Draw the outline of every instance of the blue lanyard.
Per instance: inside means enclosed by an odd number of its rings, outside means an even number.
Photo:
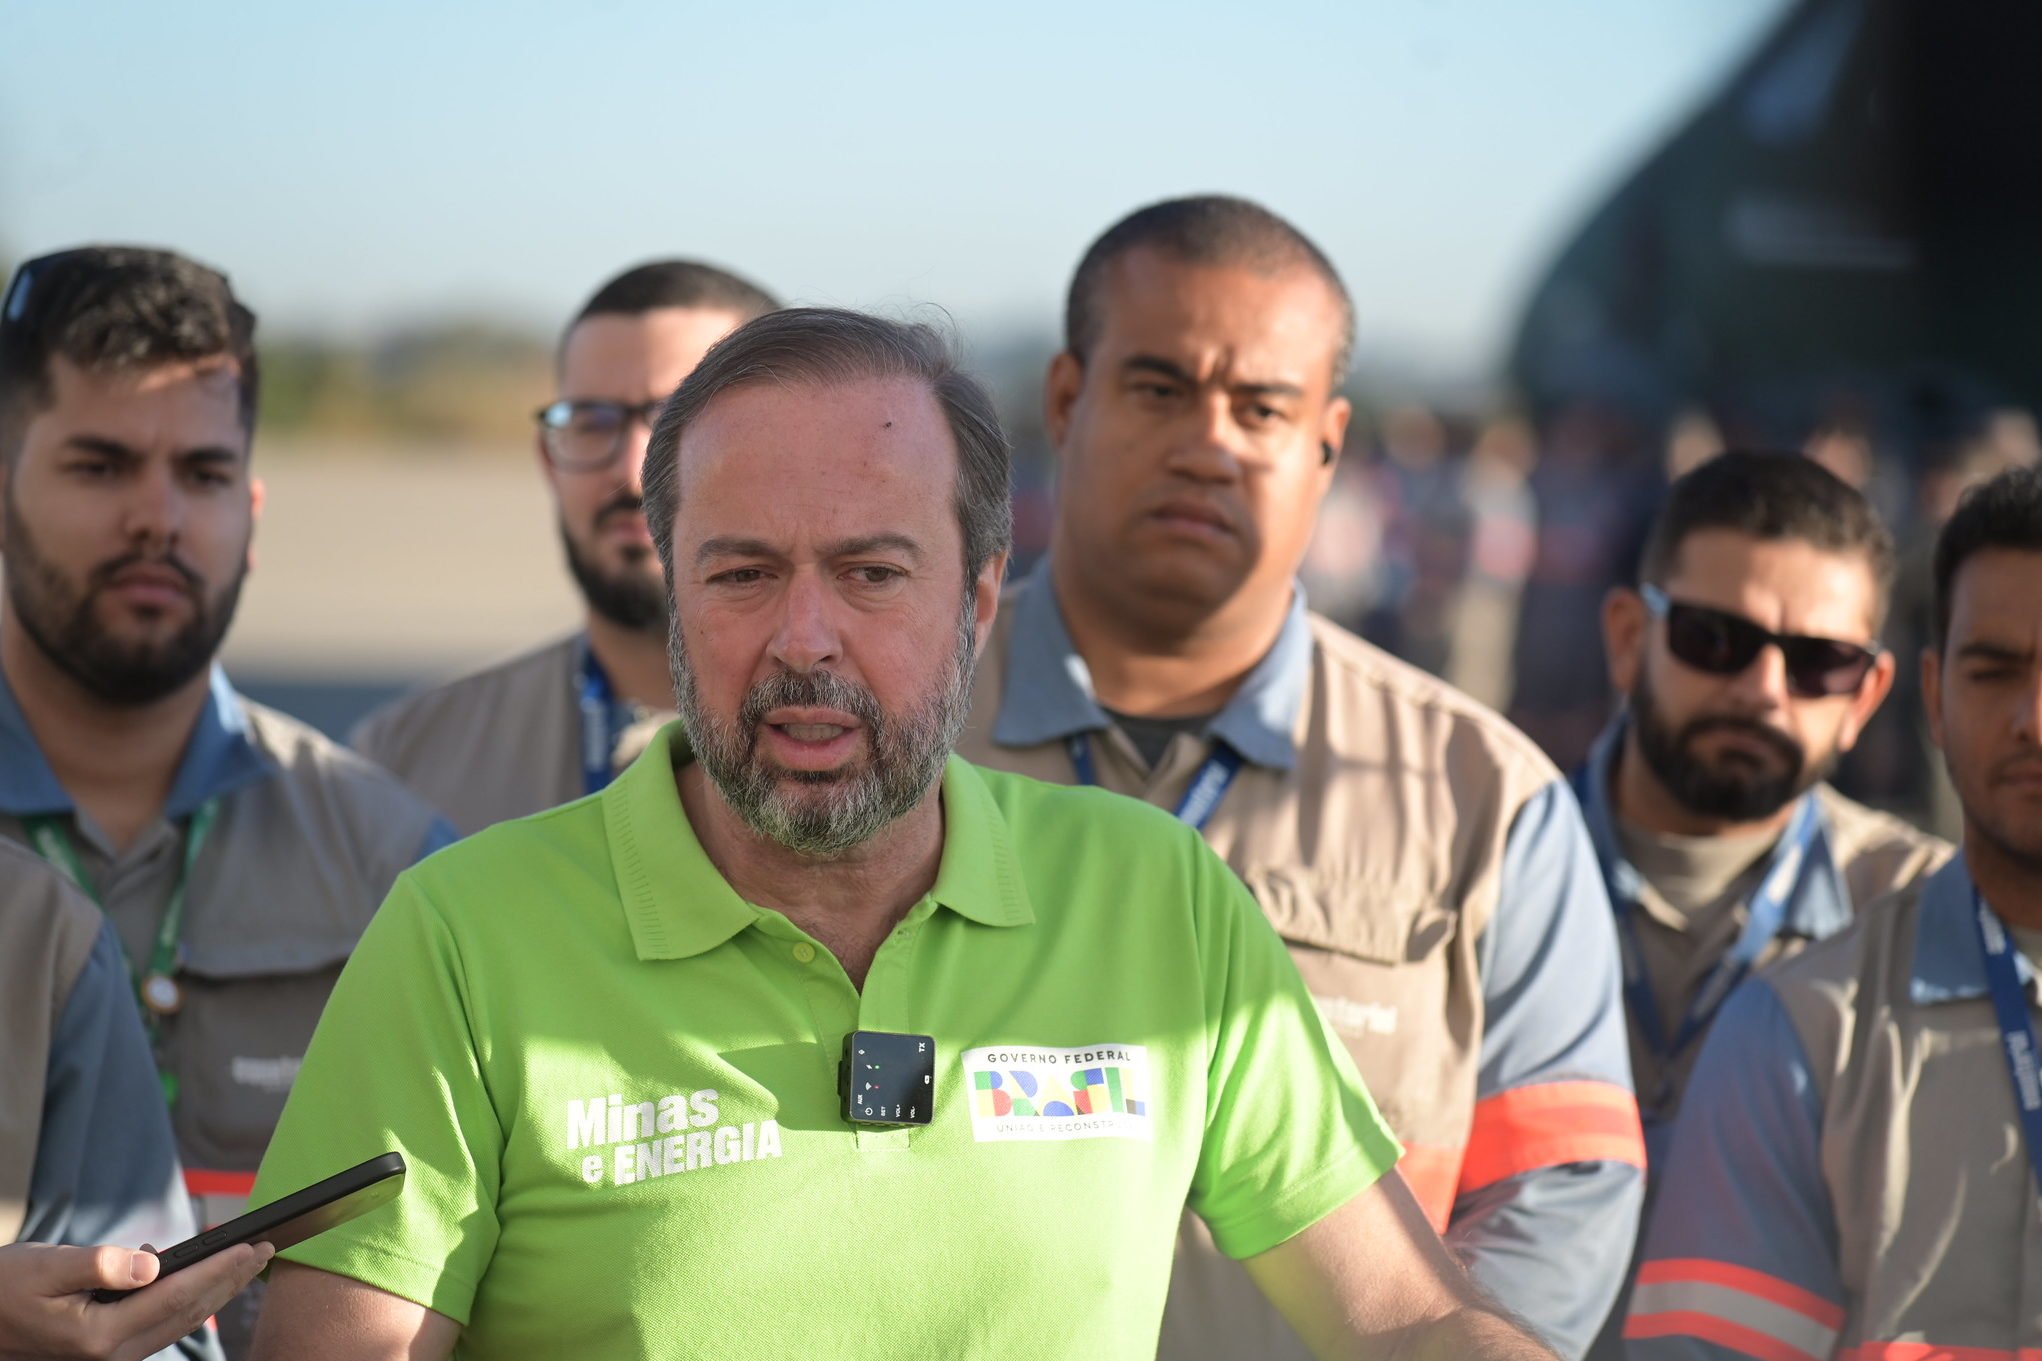
[[[2015,962],[2013,944],[2001,921],[1974,889],[1974,918],[2015,1097],[2024,1129],[2025,1142],[2038,1193],[2042,1193],[2042,1075],[2038,1075],[2037,1038]]]
[[[1669,1046],[1664,1035],[1657,1000],[1643,963],[1636,922],[1637,905],[1627,901],[1613,901],[1618,924],[1627,1004],[1651,1049],[1666,1060],[1679,1054],[1705,1030],[1733,988],[1748,973],[1783,928],[1788,902],[1820,825],[1814,797],[1804,795],[1749,906],[1745,927],[1733,947],[1709,974],[1688,1008]]]
[[[584,794],[593,794],[605,789],[613,777],[612,761],[617,737],[613,724],[614,692],[610,681],[591,649],[585,645],[582,656],[578,689],[581,720],[581,754]]]
[[[1224,742],[1216,742],[1211,753],[1194,774],[1175,810],[1175,817],[1195,829],[1202,830],[1217,808],[1242,766],[1242,756]],[[1098,785],[1089,734],[1079,733],[1067,738],[1067,749],[1079,783],[1085,786]]]

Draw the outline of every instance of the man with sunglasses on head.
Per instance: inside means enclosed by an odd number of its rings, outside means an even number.
[[[764,290],[721,268],[691,261],[665,260],[635,266],[602,285],[570,322],[558,352],[558,398],[537,412],[537,459],[553,498],[567,563],[586,606],[583,628],[565,639],[383,707],[354,729],[351,745],[397,775],[450,818],[463,835],[596,792],[635,757],[673,713],[667,658],[666,588],[643,514],[641,469],[652,422],[664,402],[712,345],[743,322],[778,307]]]
[[[208,1225],[238,1215],[332,984],[365,925],[401,870],[451,839],[451,830],[396,780],[297,721],[242,698],[215,660],[247,574],[262,488],[249,467],[258,378],[253,317],[220,274],[168,251],[88,246],[21,265],[0,305],[0,711],[0,836],[41,856],[95,901],[114,929],[151,1041],[189,1189]],[[229,1357],[237,1355],[253,1318],[252,1292],[219,1319]],[[87,1156],[118,1162],[116,1142]],[[113,1081],[104,1065],[81,1080]]]
[[[1855,908],[1929,873],[1951,853],[1946,843],[1846,798],[1824,782],[1891,688],[1896,662],[1878,643],[1895,563],[1891,538],[1866,498],[1816,463],[1800,456],[1730,451],[1676,480],[1648,534],[1637,588],[1612,591],[1603,618],[1611,681],[1625,704],[1575,779],[1611,895],[1623,957],[1634,1077],[1653,1153],[1661,1147],[1709,1021],[1738,979],[1850,924]]]
[[[1938,538],[1933,560],[1932,639],[1920,658],[1925,710],[1964,812],[1960,853],[1930,876],[1863,910],[1851,926],[1737,988],[1706,1039],[1676,1125],[1624,1333],[1633,1361],[1840,1357],[1866,1361],[2010,1361],[2042,1355],[2042,1088],[2036,1069],[2042,965],[2042,473],[2020,468],[1968,494]]]

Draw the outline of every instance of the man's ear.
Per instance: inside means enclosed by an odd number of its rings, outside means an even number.
[[[1053,450],[1060,455],[1070,426],[1075,405],[1082,393],[1085,380],[1084,362],[1067,350],[1057,354],[1051,361],[1045,376],[1043,397],[1045,429]]]
[[[1648,638],[1651,615],[1642,597],[1635,589],[1620,586],[1611,589],[1603,600],[1602,621],[1607,673],[1612,687],[1619,696],[1627,697],[1632,693],[1641,667]]]
[[[1337,464],[1339,456],[1344,447],[1344,438],[1352,418],[1352,404],[1345,396],[1339,396],[1329,400],[1322,416],[1319,430],[1323,466],[1330,469]]]
[[[973,583],[975,621],[974,626],[975,656],[982,655],[996,618],[1000,596],[1011,554],[1003,552],[992,557],[979,571]]]
[[[1897,673],[1897,662],[1891,651],[1880,654],[1855,695],[1851,699],[1845,722],[1839,732],[1838,753],[1851,751],[1866,725],[1890,692]]]
[[[1924,647],[1920,655],[1921,679],[1923,702],[1930,735],[1935,746],[1940,750],[1946,751],[1941,696],[1941,656],[1934,646]]]
[[[259,523],[266,504],[266,485],[261,478],[251,477],[249,484],[251,511],[251,535],[246,557],[246,569],[252,571],[257,565],[257,554],[253,532],[253,527]]]

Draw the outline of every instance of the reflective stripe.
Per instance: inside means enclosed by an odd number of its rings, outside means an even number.
[[[187,1169],[184,1174],[186,1191],[193,1201],[200,1228],[209,1228],[238,1217],[246,1211],[256,1178],[256,1173]]]
[[[1449,1221],[1461,1172],[1462,1149],[1444,1147],[1407,1145],[1397,1167],[1437,1233],[1444,1233]]]
[[[1739,1350],[1765,1361],[1821,1361],[1830,1356],[1845,1318],[1840,1305],[1781,1279],[1732,1264],[1702,1259],[1671,1259],[1646,1263],[1640,1270],[1623,1335],[1628,1339],[1686,1335]]]
[[[1705,1312],[1669,1311],[1642,1316],[1632,1313],[1625,1326],[1622,1336],[1628,1341],[1639,1341],[1665,1337],[1686,1337],[1720,1346],[1761,1361],[1828,1361],[1829,1351],[1812,1352],[1782,1341],[1766,1333]]]
[[[2017,1350],[1971,1347],[1952,1347],[1916,1342],[1888,1342],[1884,1343],[1865,1343],[1840,1353],[1837,1361],[2042,1361],[2042,1348],[2021,1348]]]
[[[1642,1126],[1634,1094],[1617,1084],[1597,1081],[1538,1083],[1507,1090],[1479,1100],[1475,1108],[1470,1136],[1458,1178],[1457,1192],[1466,1193],[1539,1168],[1589,1161],[1611,1161],[1644,1168],[1646,1157]]]

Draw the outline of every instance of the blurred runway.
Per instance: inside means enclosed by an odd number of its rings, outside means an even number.
[[[255,539],[256,560],[223,654],[231,673],[244,691],[336,734],[386,696],[514,652],[574,627],[578,603],[563,563],[549,502],[531,453],[521,448],[278,448],[258,444],[254,467],[268,494]]]

